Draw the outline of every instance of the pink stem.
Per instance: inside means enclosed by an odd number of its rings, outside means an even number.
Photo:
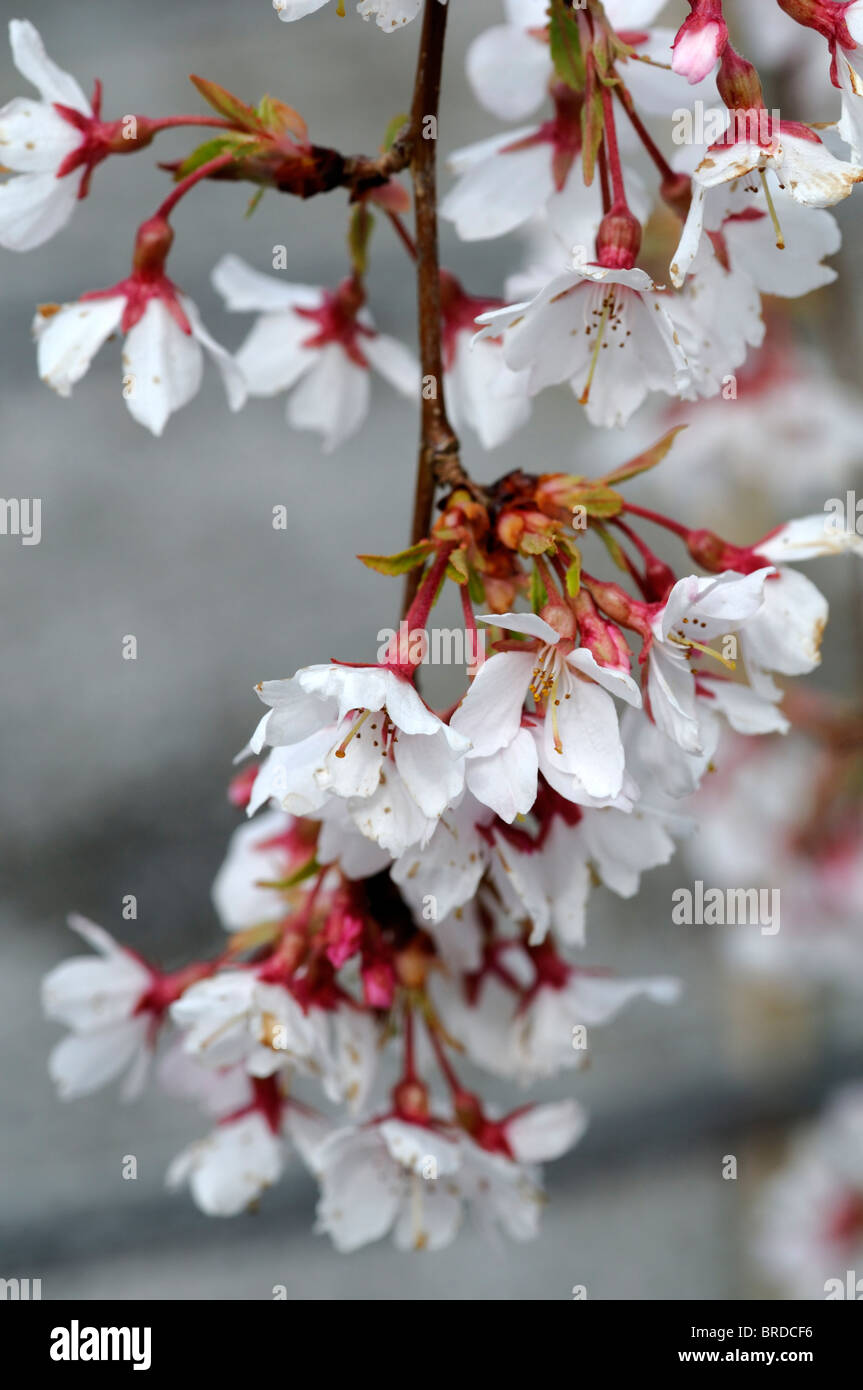
[[[611,175],[614,203],[625,208],[627,203],[622,167],[616,131],[612,94],[608,88],[603,85],[601,90],[605,127],[605,137],[608,154],[609,171]]]
[[[215,116],[197,115],[176,115],[147,120],[148,129],[154,133],[169,129],[191,127],[206,127],[233,130],[238,130],[237,126],[229,121]]]
[[[625,511],[643,518],[670,531],[687,542],[691,531],[681,524],[652,510],[627,502],[625,506]]]
[[[155,217],[168,218],[180,199],[193,187],[199,182],[212,174],[234,162],[234,154],[226,153],[216,157],[202,165],[180,181],[156,211]]]
[[[408,632],[424,630],[441,581],[445,574],[450,555],[455,548],[455,543],[447,543],[442,547],[422,583],[419,590],[405,617]]]

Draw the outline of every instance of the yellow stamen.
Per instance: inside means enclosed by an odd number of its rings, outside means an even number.
[[[427,1234],[423,1228],[423,1192],[422,1187],[423,1179],[419,1173],[411,1172],[411,1213],[414,1242],[414,1249],[419,1250],[424,1248],[427,1242]]]
[[[554,651],[548,647],[543,647],[537,663],[533,670],[529,687],[530,692],[537,704],[541,703],[545,699],[555,680],[554,660],[555,656]]]
[[[671,633],[669,639],[678,645],[689,648],[693,648],[716,659],[728,669],[732,671],[736,670],[736,661],[725,657],[719,652],[688,637],[683,637],[675,633]]]
[[[562,756],[563,753],[563,746],[559,728],[557,711],[559,702],[556,698],[558,683],[556,678],[552,685],[550,694],[551,698],[550,713],[554,744],[555,751]]]
[[[759,172],[769,212],[774,228],[776,236],[776,245],[777,249],[785,249],[785,242],[781,227],[773,200],[766,177],[766,173],[762,168]]]
[[[347,747],[352,738],[357,734],[362,725],[369,716],[370,711],[365,710],[359,718],[354,723],[350,731],[343,741],[335,750],[335,756],[339,758],[345,758]]]
[[[586,384],[579,403],[584,406],[588,403],[593,380],[595,373],[607,323],[614,303],[614,294],[613,290],[607,294],[603,303],[602,315],[597,330],[597,336],[591,360]]]

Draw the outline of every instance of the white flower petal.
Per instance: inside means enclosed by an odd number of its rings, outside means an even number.
[[[331,452],[357,431],[368,413],[370,394],[369,371],[353,363],[338,344],[329,344],[319,352],[318,359],[290,394],[286,416],[293,428],[313,430],[323,435],[323,452]]]
[[[124,377],[130,384],[124,394],[128,408],[134,419],[148,428],[155,436],[160,436],[171,414],[189,402],[199,390],[203,373],[203,352],[194,335],[183,330],[160,298],[152,298],[141,318],[128,333],[123,354]]]
[[[452,717],[451,728],[471,741],[474,756],[481,757],[495,753],[514,739],[521,725],[524,704],[535,663],[533,652],[506,652],[496,654],[483,663],[466,695]]]
[[[319,308],[323,300],[323,291],[318,287],[286,282],[279,277],[266,274],[256,270],[240,257],[233,254],[225,254],[211,272],[212,283],[225,300],[226,308],[236,312],[257,311],[271,313],[296,307]],[[314,326],[305,320],[306,333],[311,332]]]
[[[559,1157],[575,1145],[585,1132],[587,1125],[587,1114],[573,1099],[534,1106],[516,1116],[506,1124],[506,1136],[516,1162],[532,1164],[551,1161]]]
[[[94,356],[110,335],[119,329],[126,301],[121,295],[66,305],[48,318],[38,311],[33,323],[33,332],[38,344],[37,357],[39,376],[63,397],[68,396],[74,384],[85,375]]]
[[[26,98],[15,98],[0,110],[0,161],[6,168],[22,172],[55,172],[66,157],[81,144],[82,134],[52,107]]]
[[[375,333],[374,337],[364,337],[361,342],[361,349],[364,355],[379,374],[404,396],[418,398],[420,389],[420,367],[415,355],[398,340],[385,334]]]
[[[8,250],[21,252],[31,250],[45,243],[67,224],[76,206],[78,182],[72,174],[58,180],[53,173],[23,173],[0,184],[0,246]]]
[[[33,24],[26,20],[12,19],[8,27],[13,60],[18,71],[36,87],[45,101],[69,106],[86,115],[92,115],[92,109],[76,80],[57,66],[47,55],[41,36]]]

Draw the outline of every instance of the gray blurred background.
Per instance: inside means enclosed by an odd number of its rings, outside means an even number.
[[[773,1000],[770,1015],[725,978],[707,936],[670,925],[668,898],[682,870],[657,874],[634,903],[594,894],[588,958],[623,972],[678,972],[686,981],[685,1001],[674,1011],[641,1005],[596,1038],[590,1070],[548,1090],[581,1098],[594,1117],[588,1138],[573,1156],[548,1170],[552,1207],[539,1243],[499,1253],[465,1235],[446,1253],[408,1258],[384,1245],[343,1258],[310,1232],[314,1187],[297,1165],[253,1216],[215,1223],[162,1187],[169,1158],[207,1126],[199,1116],[152,1091],[130,1109],[110,1091],[68,1106],[55,1099],[44,1064],[58,1031],[39,1017],[39,976],[79,946],[63,925],[67,910],[79,910],[170,967],[220,939],[208,890],[238,816],[224,798],[232,760],[259,716],[253,683],[331,656],[368,660],[379,628],[397,621],[397,587],[353,562],[352,553],[401,549],[409,527],[417,420],[413,407],[376,383],[373,414],[357,440],[324,457],[314,436],[288,432],[278,398],[229,415],[214,371],[158,442],[131,420],[122,401],[117,344],[108,345],[67,402],[37,381],[29,328],[35,305],[110,284],[125,275],[135,227],[163,198],[168,181],[148,152],[97,169],[91,194],[60,238],[25,256],[2,253],[2,496],[42,498],[42,544],[1,537],[4,901],[0,982],[0,1276],[42,1278],[43,1297],[266,1299],[283,1282],[291,1299],[569,1299],[573,1284],[587,1284],[589,1298],[746,1298],[760,1289],[742,1254],[751,1182],[781,1144],[783,1125],[815,1105],[832,1078],[855,1074],[863,1034],[852,1005],[836,1001],[803,1016]],[[96,74],[105,81],[104,115],[202,110],[186,74],[196,70],[252,101],[269,91],[302,110],[318,143],[373,151],[391,118],[408,105],[418,25],[390,39],[352,15],[341,21],[329,9],[294,26],[277,24],[267,0],[96,0],[6,5],[3,15],[33,18],[53,58],[88,87]],[[289,246],[289,279],[326,285],[343,274],[344,194],[301,203],[269,193],[247,221],[248,188],[203,185],[178,210],[171,272],[221,341],[236,347],[250,320],[223,314],[208,273],[227,249],[268,270],[274,244]],[[565,391],[538,400],[532,425],[491,459],[466,440],[467,465],[484,478],[520,465],[591,470],[590,441]],[[441,133],[442,152],[498,129],[473,101],[462,72],[465,45],[500,14],[498,0],[453,0]],[[372,304],[379,327],[412,340],[413,286],[403,251],[382,223],[373,239]],[[476,293],[496,294],[519,254],[512,240],[459,247],[444,228],[444,258]],[[850,679],[851,656],[837,626],[828,637],[824,681],[840,690]],[[154,158],[169,159],[192,147],[194,131],[160,137]],[[854,318],[838,297],[822,297],[821,329]],[[0,100],[27,89],[0,50]],[[812,569],[843,611],[847,577]],[[288,532],[272,530],[272,507],[284,502],[292,515]],[[721,1181],[723,1155],[741,1159],[741,1182]],[[138,896],[138,923],[121,922],[121,898]],[[121,1180],[125,1154],[139,1157],[138,1181]],[[124,635],[137,636],[138,660],[121,659]]]

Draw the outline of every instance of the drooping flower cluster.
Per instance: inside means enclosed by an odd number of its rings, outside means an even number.
[[[816,667],[827,604],[813,584],[786,561],[857,545],[855,536],[828,532],[824,518],[803,518],[744,548],[626,503],[617,485],[659,461],[671,441],[594,483],[565,475],[509,475],[479,500],[457,489],[428,540],[403,556],[365,558],[377,570],[421,569],[421,581],[403,627],[373,664],[316,664],[257,687],[266,710],[244,753],[260,760],[237,776],[233,796],[253,818],[235,834],[213,896],[230,941],[220,958],[166,979],[114,947],[88,990],[85,964],[58,967],[46,986],[46,1007],[74,1029],[53,1066],[60,1079],[69,1071],[68,1052],[106,1055],[91,1085],[121,1070],[118,1026],[141,1055],[152,1049],[161,1027],[178,1035],[166,1051],[160,1075],[217,1114],[215,1133],[175,1162],[169,1181],[188,1180],[200,1205],[216,1214],[236,1212],[278,1176],[291,1143],[321,1181],[320,1224],[343,1250],[393,1231],[397,1245],[440,1245],[453,1237],[466,1206],[519,1239],[537,1230],[540,1161],[562,1154],[581,1134],[585,1117],[571,1100],[494,1115],[460,1077],[462,1058],[524,1085],[583,1063],[592,1033],[636,998],[670,1004],[680,989],[672,977],[622,978],[578,961],[586,942],[585,908],[593,879],[625,898],[637,893],[642,873],[669,860],[688,821],[681,801],[699,785],[725,727],[745,736],[788,728],[776,679]],[[473,678],[454,710],[436,712],[415,684],[435,601],[448,576],[461,592]],[[646,519],[669,528],[686,545],[688,570],[677,576],[639,534]],[[596,536],[615,553],[630,584],[594,577],[583,553]],[[389,1077],[379,1055],[385,1039],[397,1038],[398,1071]],[[309,1086],[350,1113],[343,1119],[310,1104]],[[492,639],[484,661],[477,623]]]

